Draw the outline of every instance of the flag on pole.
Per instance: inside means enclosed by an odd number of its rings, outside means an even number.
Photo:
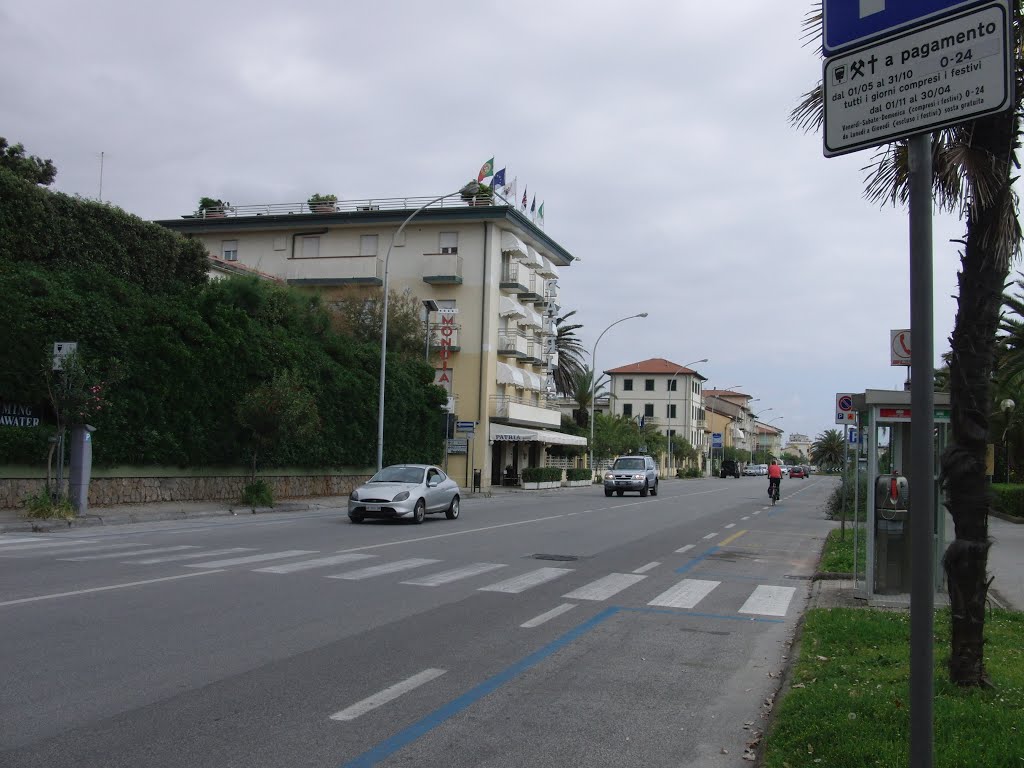
[[[521,204],[522,209],[525,211],[527,207],[527,197],[528,185],[524,187],[524,192]]]
[[[533,213],[536,209],[536,199],[534,194],[530,208],[530,212]]]
[[[498,187],[502,187],[506,184],[505,177],[506,169],[504,168],[499,171],[495,173],[491,183],[492,189],[497,189]]]
[[[516,201],[517,181],[517,177],[515,177],[510,185],[506,186],[503,191],[503,193],[506,199],[511,201],[514,206]]]
[[[483,182],[484,179],[493,175],[494,163],[494,159],[493,157],[482,165],[479,172],[477,182]]]
[[[545,221],[544,220],[544,203],[543,200],[538,210],[538,217],[541,222]]]

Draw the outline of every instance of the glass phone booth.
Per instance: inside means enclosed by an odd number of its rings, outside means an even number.
[[[914,485],[922,480],[911,476],[910,428],[912,405],[909,391],[867,390],[853,397],[861,429],[860,454],[855,463],[860,491],[866,494],[866,562],[858,561],[856,579],[858,588],[869,597],[889,595],[909,595],[911,588],[910,532],[915,525],[928,525],[933,532],[934,552],[934,584],[936,591],[943,590],[942,556],[952,537],[952,521],[938,487],[939,459],[949,439],[950,413],[948,393],[935,393],[932,476],[924,480],[934,486],[935,510],[921,510],[913,507]]]

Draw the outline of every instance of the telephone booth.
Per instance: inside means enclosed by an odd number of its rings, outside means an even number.
[[[934,562],[933,582],[936,592],[943,589],[942,556],[952,537],[952,520],[945,507],[938,485],[939,459],[949,440],[950,414],[948,393],[934,393],[934,438],[931,448],[933,459],[931,476],[923,479],[911,477],[911,455],[910,434],[912,405],[909,391],[867,390],[853,397],[860,428],[853,464],[857,469],[858,486],[862,491],[866,475],[866,563],[858,561],[856,577],[858,589],[869,597],[909,595],[911,587],[910,533],[916,525],[928,525],[933,532]],[[935,508],[930,510],[916,509],[913,502],[915,484],[923,481],[933,483]]]

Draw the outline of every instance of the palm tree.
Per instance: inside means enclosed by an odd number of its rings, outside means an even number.
[[[589,414],[591,406],[595,400],[608,394],[605,388],[608,381],[607,377],[599,380],[594,384],[593,380],[594,373],[588,366],[582,366],[581,371],[576,374],[567,393],[575,400],[579,407],[574,413],[575,422],[582,427],[589,427]],[[592,383],[593,385],[593,399],[592,395]]]
[[[1017,214],[1018,201],[1012,187],[1024,87],[1020,8],[1014,1],[1012,50],[1016,51],[1015,101],[1012,110],[979,118],[932,133],[933,185],[937,207],[966,216],[959,282],[958,310],[952,335],[949,380],[952,438],[941,459],[941,479],[955,527],[955,538],[943,557],[951,605],[951,632],[950,679],[962,686],[988,686],[983,657],[985,611],[987,598],[987,556],[990,545],[987,522],[990,505],[985,459],[990,417],[990,386],[1003,288],[1012,262],[1020,254],[1021,230]],[[865,196],[872,202],[904,204],[909,200],[908,143],[898,141],[879,149],[867,169]],[[823,94],[820,82],[791,113],[791,123],[806,130],[821,128],[823,116]],[[822,14],[820,2],[804,20],[805,37],[820,39]]]
[[[559,393],[572,395],[574,393],[576,376],[584,370],[583,360],[586,354],[584,347],[576,335],[575,331],[584,326],[580,324],[566,324],[567,320],[575,314],[575,310],[555,319],[556,333],[556,348],[558,359],[558,364],[554,370],[555,387]]]
[[[818,466],[828,470],[834,470],[843,466],[846,447],[846,443],[843,432],[838,429],[830,429],[819,434],[811,445],[810,454],[811,461]]]

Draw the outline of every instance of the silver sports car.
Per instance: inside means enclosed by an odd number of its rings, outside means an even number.
[[[426,514],[445,513],[448,519],[453,520],[459,516],[460,504],[460,487],[443,471],[434,465],[404,464],[385,467],[375,474],[369,481],[353,490],[348,500],[348,515],[352,522],[359,523],[368,518],[410,519],[417,524],[422,523]]]

